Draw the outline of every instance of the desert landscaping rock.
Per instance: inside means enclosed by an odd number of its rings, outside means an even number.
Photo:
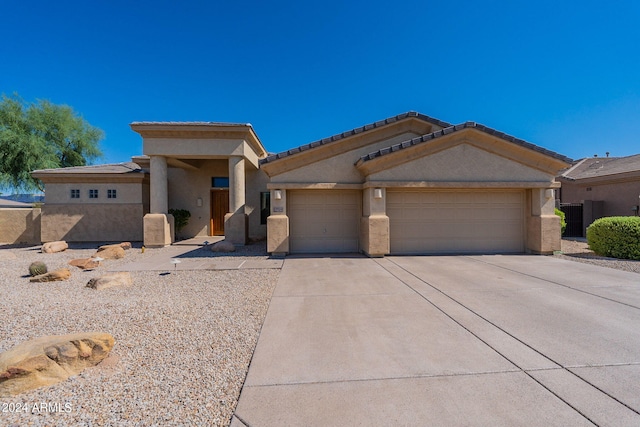
[[[44,244],[43,243],[42,250],[41,248],[42,253],[55,253],[64,251],[68,249],[68,245],[66,241],[56,241],[52,242],[48,242]]]
[[[30,280],[30,282],[46,282],[63,281],[68,279],[71,277],[71,273],[69,269],[65,268],[61,268],[50,272],[33,277]]]
[[[235,252],[236,249],[234,245],[231,243],[223,240],[212,245],[211,246],[211,251],[214,252],[223,252],[221,253],[230,252]]]
[[[113,247],[120,247],[125,250],[129,250],[132,246],[131,242],[121,242],[123,243],[115,244],[103,245],[98,248],[97,252],[100,252]]]
[[[34,286],[17,286],[31,262],[42,259],[37,247],[8,247],[18,260],[0,261],[0,352],[7,350],[23,341],[45,335],[59,335],[82,331],[107,331],[117,339],[116,345],[104,361],[60,383],[26,392],[17,397],[0,398],[0,405],[17,402],[44,402],[68,405],[69,410],[58,413],[0,413],[0,426],[107,426],[188,425],[221,426],[229,425],[280,270],[177,271],[163,276],[157,271],[134,271],[130,273],[134,286],[116,287],[98,293],[87,287],[87,282],[100,273],[76,270],[68,281],[46,283],[46,295],[34,291]],[[268,259],[265,242],[239,247],[233,255],[212,253],[209,247],[200,247],[192,255],[218,261]],[[91,257],[96,251],[96,245],[71,244],[68,251],[47,255],[46,260],[51,270],[67,267],[70,260]],[[100,269],[120,268],[172,251],[168,248],[127,251],[126,258],[101,263]]]
[[[15,395],[41,387],[53,385],[79,373],[86,368],[98,364],[108,355],[114,344],[114,338],[110,334],[102,333],[80,333],[61,336],[47,336],[24,342],[0,354],[0,398]]]
[[[93,258],[84,258],[80,259],[76,259],[69,261],[69,265],[78,267],[79,268],[84,270],[97,268],[99,266],[99,262],[97,261]]]
[[[95,255],[100,257],[104,259],[108,259],[112,260],[124,258],[125,256],[125,251],[119,244],[114,246],[110,246],[98,251]]]
[[[86,286],[93,289],[101,290],[113,287],[122,286],[132,286],[132,280],[130,272],[119,272],[117,273],[112,273],[106,274],[97,278],[94,278],[89,281]]]

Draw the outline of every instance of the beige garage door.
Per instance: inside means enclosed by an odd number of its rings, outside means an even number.
[[[290,252],[295,253],[358,252],[359,226],[361,214],[361,195],[359,191],[317,190],[304,191],[291,191],[287,193],[288,201],[288,213],[290,221]]]
[[[524,238],[523,215],[524,193],[520,191],[496,191],[492,192],[470,191],[451,192],[423,191],[387,191],[387,214],[390,219],[390,249],[393,254],[466,253],[515,253],[524,251]]]

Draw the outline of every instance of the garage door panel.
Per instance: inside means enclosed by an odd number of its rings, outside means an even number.
[[[459,253],[522,252],[524,247],[523,207],[524,203],[523,191],[488,192],[454,191],[449,192],[427,191],[387,191],[387,214],[390,219],[390,240],[391,252],[396,254]]]
[[[361,195],[359,191],[320,190],[304,191],[291,191],[288,195],[290,226],[290,252],[295,253],[350,252],[357,252],[359,248],[359,228],[361,213],[360,203]]]

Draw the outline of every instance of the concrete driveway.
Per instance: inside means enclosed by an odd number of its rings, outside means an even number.
[[[499,256],[391,257],[376,259],[355,256],[345,257],[286,258],[232,422],[232,426],[453,425],[511,426],[640,425],[640,275],[541,256]]]

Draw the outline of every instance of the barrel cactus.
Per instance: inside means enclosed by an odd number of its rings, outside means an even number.
[[[47,267],[44,262],[38,261],[32,263],[29,267],[29,272],[31,276],[35,276],[47,273]]]

